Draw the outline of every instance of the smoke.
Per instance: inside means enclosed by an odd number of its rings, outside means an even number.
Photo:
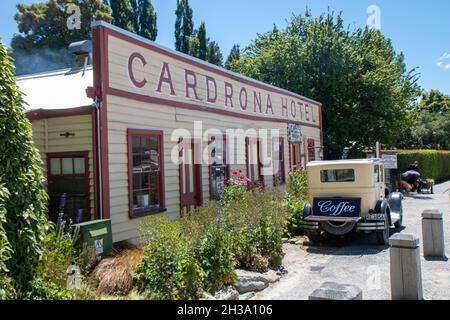
[[[36,73],[49,71],[67,68],[71,68],[75,66],[75,56],[69,52],[67,48],[55,49],[44,48],[42,49],[35,49],[31,52],[23,50],[15,50],[11,53],[16,69],[16,75],[20,75]]]

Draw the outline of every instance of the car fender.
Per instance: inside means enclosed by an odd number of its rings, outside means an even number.
[[[312,209],[310,204],[308,200],[305,204],[303,211],[303,218],[304,218],[308,216],[312,215]]]
[[[389,204],[387,200],[385,199],[381,199],[383,200],[378,200],[375,207],[375,213],[380,214],[380,213],[383,214],[388,211],[389,212],[390,212]],[[388,218],[388,221],[391,226],[391,217],[389,213]]]
[[[404,197],[401,193],[397,192],[396,192],[389,194],[388,202],[391,212],[395,213],[400,214],[402,209],[402,201]]]

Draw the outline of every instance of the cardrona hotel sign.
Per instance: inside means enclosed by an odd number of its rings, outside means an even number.
[[[320,128],[320,105],[303,97],[238,76],[208,66],[147,43],[137,44],[110,35],[108,40],[109,84],[111,89],[131,94],[130,96],[144,101],[215,112],[229,115],[247,117],[263,120],[291,122]]]

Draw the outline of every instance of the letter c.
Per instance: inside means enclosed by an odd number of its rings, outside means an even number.
[[[132,67],[135,59],[139,59],[144,67],[147,63],[145,59],[140,53],[135,52],[130,55],[130,56],[128,60],[128,73],[131,81],[135,87],[140,88],[144,87],[147,82],[148,81],[144,78],[143,80],[139,81],[135,79]]]

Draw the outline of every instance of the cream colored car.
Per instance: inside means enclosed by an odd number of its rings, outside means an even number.
[[[403,195],[397,192],[391,193],[386,189],[383,163],[378,159],[360,159],[356,160],[314,161],[307,164],[306,168],[309,188],[309,200],[304,209],[302,227],[307,230],[307,234],[311,241],[319,241],[323,232],[327,232],[336,235],[344,235],[354,230],[367,233],[376,232],[379,243],[384,245],[388,243],[390,226],[394,225],[397,229],[401,226],[403,216],[402,203]]]

